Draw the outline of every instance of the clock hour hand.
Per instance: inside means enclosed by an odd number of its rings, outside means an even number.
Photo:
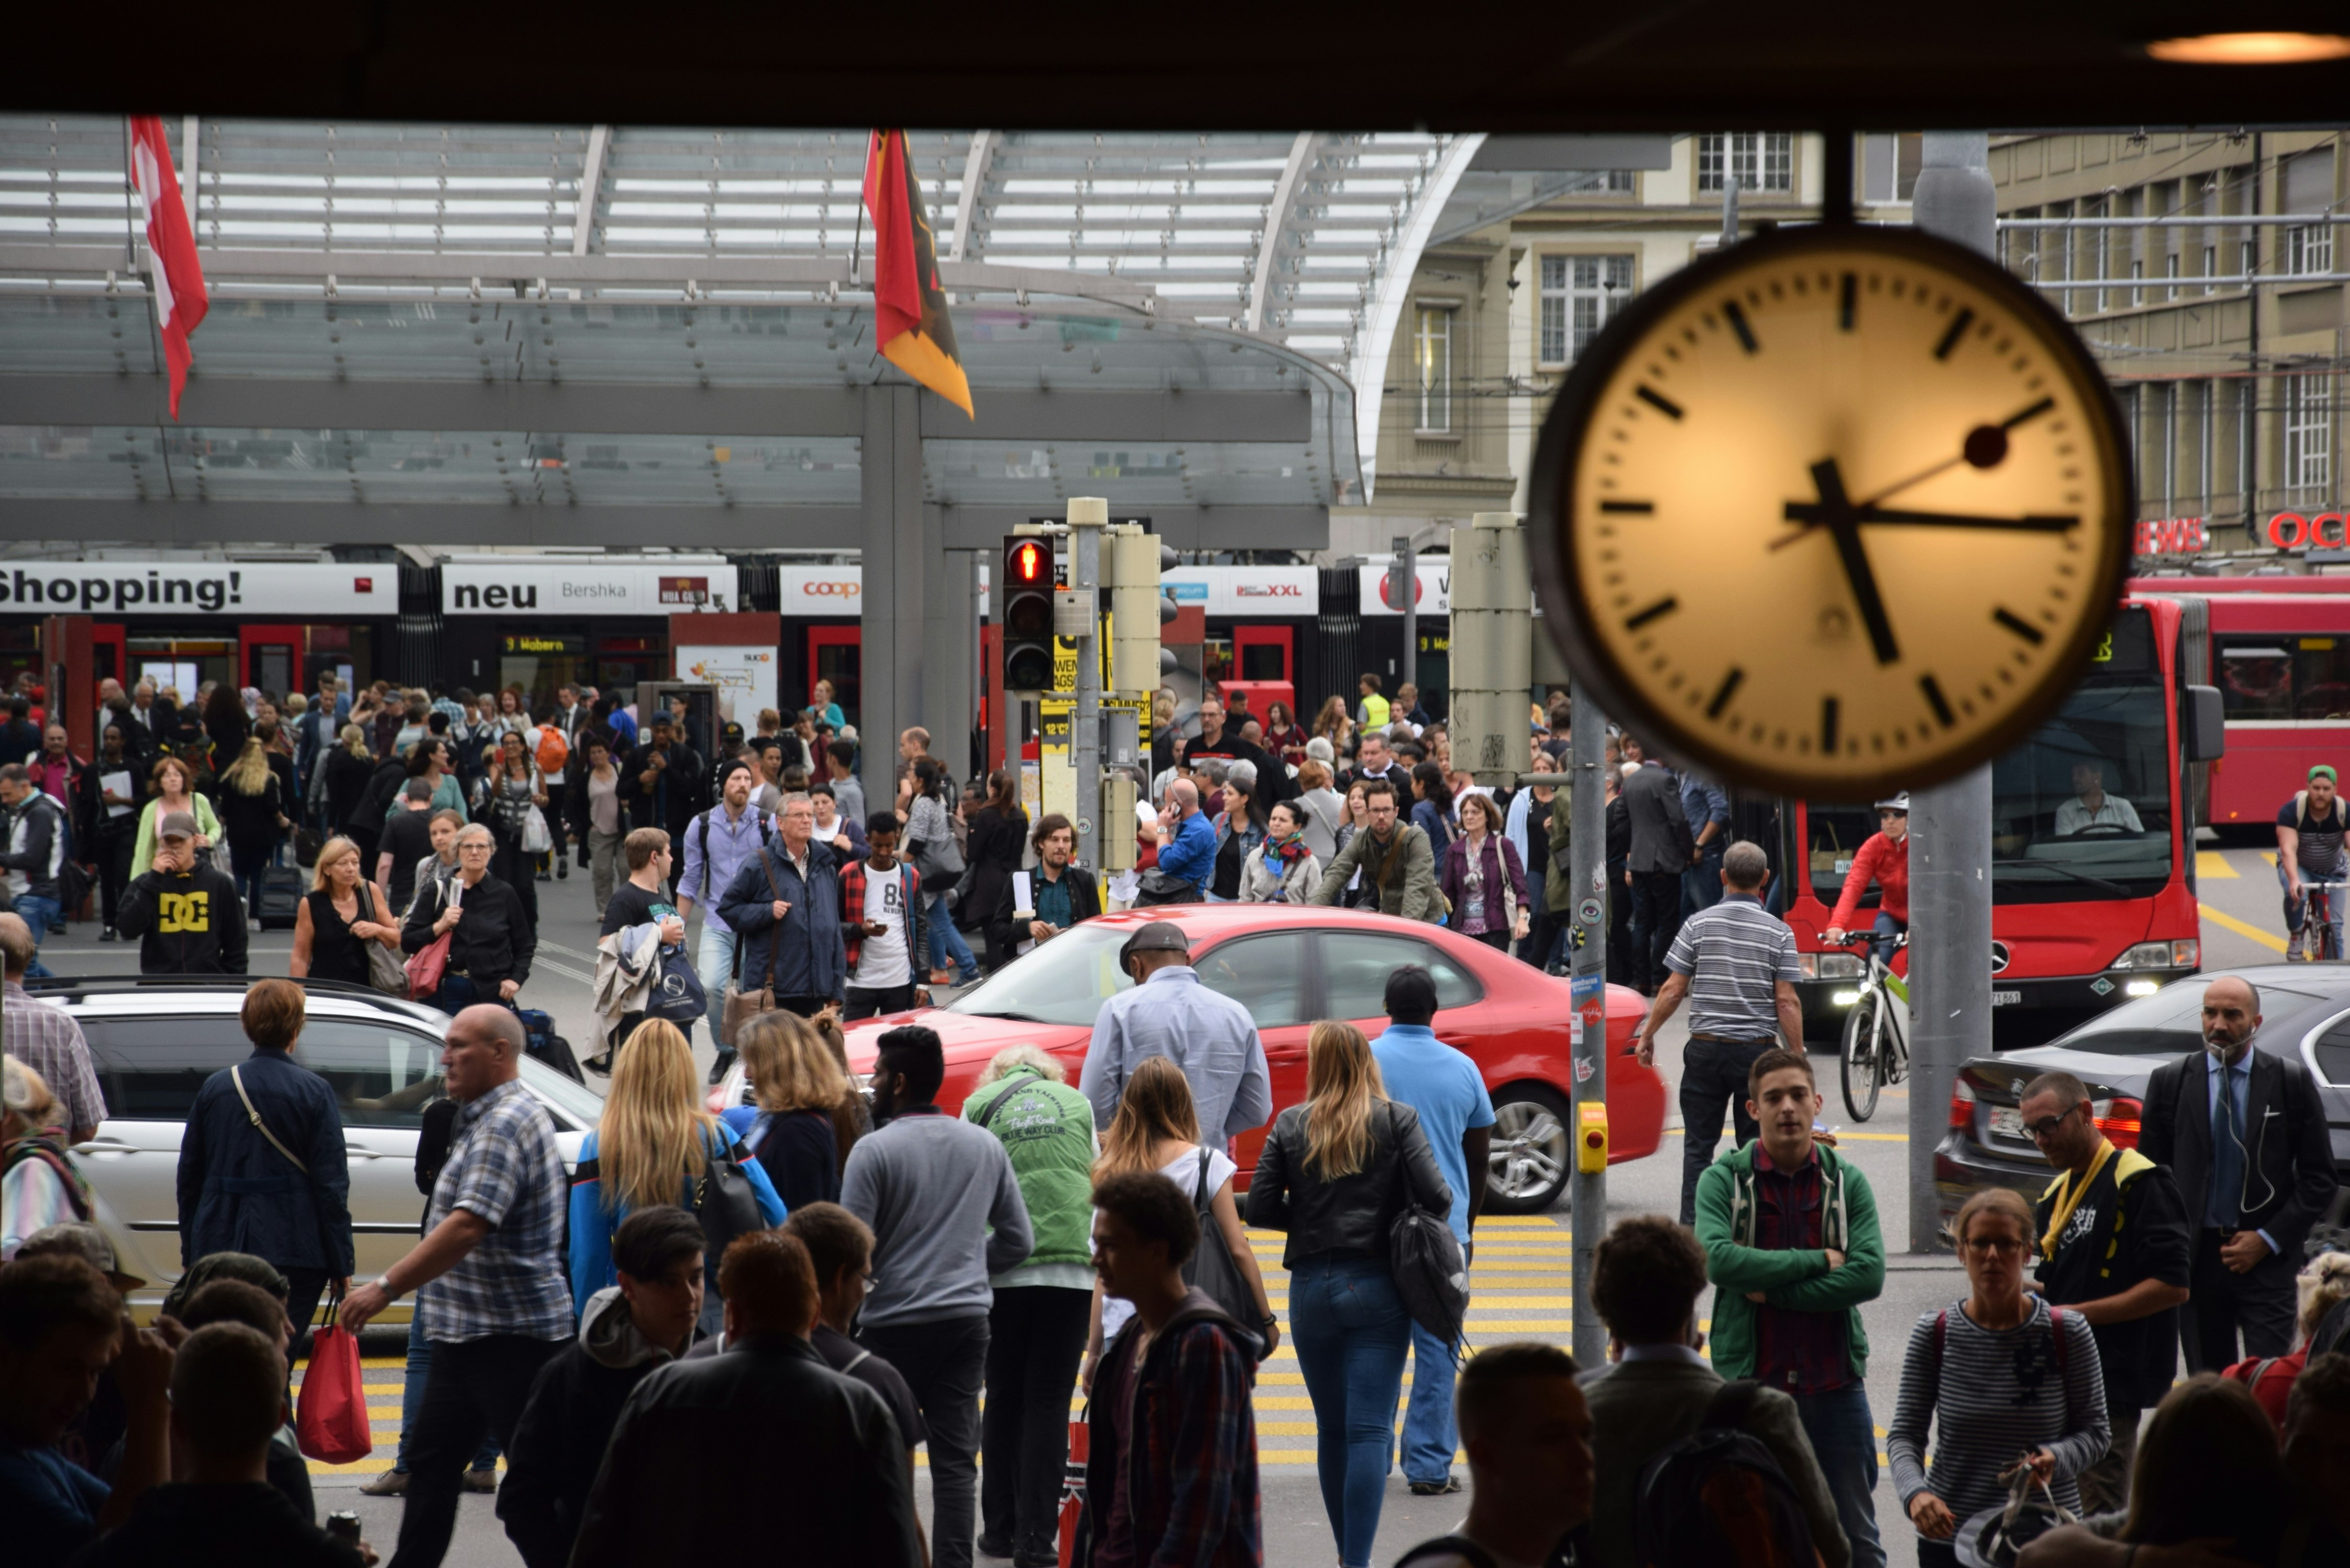
[[[1814,464],[1811,471],[1819,494],[1816,521],[1830,532],[1879,664],[1897,662],[1900,652],[1859,531],[1859,522],[1846,494],[1837,464],[1831,459]]]
[[[2029,515],[2019,517],[1894,509],[1865,504],[1854,509],[1852,514],[1857,522],[1902,524],[2052,533],[2067,532],[2079,524],[2078,515]]]

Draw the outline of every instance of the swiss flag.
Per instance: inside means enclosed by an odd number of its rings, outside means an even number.
[[[187,338],[204,318],[209,304],[198,255],[161,118],[151,116],[130,117],[131,175],[143,201],[162,338],[170,376],[170,408],[175,421],[192,356]]]

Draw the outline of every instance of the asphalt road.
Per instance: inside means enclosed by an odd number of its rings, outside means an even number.
[[[1949,1257],[1908,1255],[1906,1087],[1890,1088],[1869,1125],[1840,1129],[1841,1145],[1867,1177],[1877,1197],[1889,1262],[1885,1294],[1863,1312],[1874,1352],[1867,1384],[1880,1434],[1894,1407],[1901,1351],[1915,1318],[1964,1294],[1963,1277]],[[1468,1334],[1472,1345],[1522,1337],[1567,1344],[1571,1337],[1571,1225],[1565,1211],[1481,1223]],[[1334,1555],[1313,1467],[1315,1424],[1293,1351],[1285,1343],[1261,1372],[1256,1400],[1267,1564],[1326,1565]],[[2250,849],[2205,850],[2198,865],[2206,968],[2275,961],[2282,947],[2272,861]],[[586,1054],[591,1036],[588,1000],[597,924],[585,876],[575,867],[568,880],[537,885],[541,911],[539,959],[523,1001],[555,1014],[558,1029]],[[399,1428],[402,1334],[369,1335],[368,1388],[379,1449],[369,1459],[344,1467],[312,1466],[320,1512],[350,1507],[385,1556],[397,1533],[400,1502],[360,1497],[357,1487],[390,1464]],[[1610,1170],[1607,1220],[1678,1210],[1682,1142],[1676,1124],[1659,1155]],[[1388,1563],[1419,1540],[1451,1530],[1465,1513],[1466,1496],[1412,1499],[1399,1472],[1392,1478],[1375,1557]],[[467,1567],[516,1563],[485,1495],[465,1497],[449,1563]],[[126,973],[135,970],[135,947],[98,944],[94,927],[78,926],[43,949],[50,967],[59,972]],[[1914,1538],[1886,1479],[1878,1483],[1878,1521],[1892,1564],[1914,1564]],[[1277,1233],[1252,1234],[1278,1312],[1285,1312],[1287,1292]],[[255,933],[252,973],[284,973],[289,933]],[[1676,1083],[1684,1026],[1677,1019],[1659,1041],[1659,1064]],[[1832,1086],[1826,1122],[1845,1121]],[[697,1055],[707,1064],[711,1044],[697,1033]],[[929,1512],[926,1481],[919,1490],[925,1518]]]

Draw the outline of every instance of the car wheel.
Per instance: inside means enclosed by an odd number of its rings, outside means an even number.
[[[1564,1197],[1572,1169],[1569,1109],[1563,1098],[1546,1086],[1526,1083],[1497,1091],[1493,1096],[1495,1121],[1491,1130],[1486,1213],[1526,1214],[1545,1211]]]

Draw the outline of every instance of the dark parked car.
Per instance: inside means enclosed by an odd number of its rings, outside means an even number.
[[[2006,1185],[2036,1200],[2054,1175],[2022,1127],[2018,1107],[2024,1085],[2044,1071],[2072,1072],[2090,1087],[2098,1126],[2117,1147],[2135,1147],[2143,1123],[2142,1098],[2156,1066],[2201,1048],[2200,1000],[2207,983],[2225,973],[2240,976],[2258,989],[2262,1023],[2252,1042],[2256,1050],[2300,1060],[2315,1076],[2326,1114],[2336,1171],[2350,1184],[2350,964],[2279,964],[2203,973],[2172,981],[2153,994],[2127,1002],[2043,1046],[1971,1059],[1960,1068],[1950,1104],[1948,1131],[1936,1151],[1936,1180],[1944,1229],[1970,1195],[1989,1186]]]

